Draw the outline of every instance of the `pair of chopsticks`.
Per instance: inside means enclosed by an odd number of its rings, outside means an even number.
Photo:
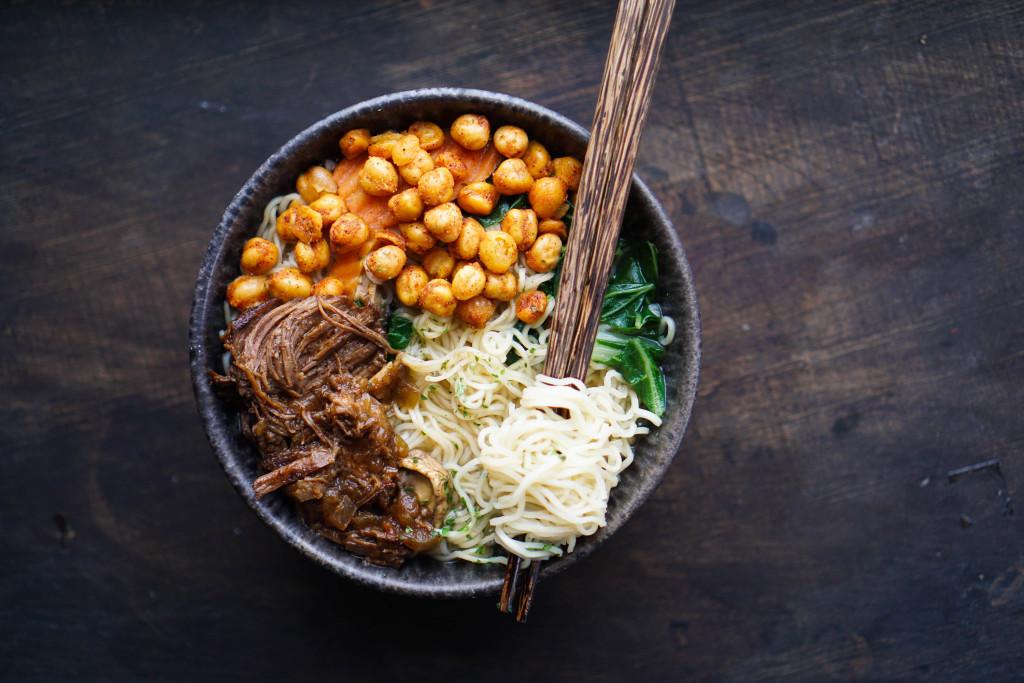
[[[551,377],[572,377],[584,381],[589,367],[603,300],[629,190],[640,138],[658,68],[663,43],[676,0],[622,0],[618,9],[577,197],[572,229],[569,235],[552,321],[544,372]],[[526,621],[542,562],[535,559],[525,571],[521,557],[510,555],[499,603],[499,610],[513,613],[517,622]]]

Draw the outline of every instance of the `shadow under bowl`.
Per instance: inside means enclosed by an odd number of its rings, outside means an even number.
[[[190,361],[193,389],[204,430],[230,482],[256,514],[287,542],[321,566],[358,583],[394,593],[436,598],[473,597],[496,593],[503,582],[504,566],[440,561],[419,555],[397,570],[371,565],[309,529],[286,496],[277,493],[256,501],[251,482],[260,475],[255,448],[241,435],[238,416],[215,395],[209,379],[210,371],[223,372],[220,334],[224,328],[225,288],[239,274],[237,266],[244,242],[255,234],[267,203],[274,197],[293,191],[296,178],[311,166],[341,157],[337,142],[343,133],[354,128],[367,128],[375,133],[390,129],[402,130],[417,120],[433,121],[445,127],[461,114],[469,112],[486,115],[493,127],[516,124],[557,156],[584,157],[589,134],[583,127],[541,106],[507,95],[471,89],[439,88],[395,93],[357,104],[321,120],[286,143],[257,170],[229,205],[209,244],[195,286],[190,325]],[[653,241],[659,250],[660,272],[658,299],[676,323],[676,335],[663,360],[667,386],[667,410],[661,426],[635,443],[635,459],[611,494],[607,512],[607,524],[592,536],[579,539],[574,553],[545,562],[540,578],[549,578],[595,551],[630,518],[662,480],[681,442],[695,399],[700,357],[700,333],[697,303],[692,274],[673,224],[645,184],[634,175],[621,234],[631,241]]]

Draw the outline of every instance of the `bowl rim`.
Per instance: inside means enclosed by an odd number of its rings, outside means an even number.
[[[319,136],[350,121],[381,113],[386,109],[405,104],[443,105],[453,100],[466,105],[467,109],[475,104],[518,111],[579,139],[585,147],[591,134],[579,124],[539,104],[507,94],[470,88],[438,87],[395,92],[353,104],[313,123],[281,146],[250,177],[228,205],[206,248],[193,293],[189,330],[189,351],[192,388],[203,429],[226,476],[254,513],[290,545],[321,566],[355,582],[387,592],[433,598],[464,598],[492,594],[501,588],[501,576],[463,580],[457,586],[426,584],[403,577],[400,570],[389,570],[364,562],[340,562],[325,550],[324,542],[347,554],[345,550],[318,535],[300,522],[301,530],[288,522],[293,507],[276,496],[255,500],[249,477],[242,472],[232,448],[237,440],[223,420],[218,420],[211,402],[220,402],[207,376],[220,360],[206,345],[210,312],[223,310],[211,281],[228,239],[251,196],[282,166]],[[672,433],[662,447],[667,452],[650,475],[639,481],[639,488],[631,495],[624,514],[612,519],[594,536],[582,538],[573,552],[545,563],[540,578],[548,579],[591,554],[632,517],[660,484],[680,447],[695,402],[701,355],[700,318],[692,272],[675,227],[658,200],[639,177],[633,173],[630,201],[637,199],[653,209],[659,221],[669,229],[664,237],[672,253],[667,255],[679,269],[686,319],[677,323],[677,343],[686,343],[684,373],[674,380],[680,382]],[[468,564],[467,570],[481,566]]]

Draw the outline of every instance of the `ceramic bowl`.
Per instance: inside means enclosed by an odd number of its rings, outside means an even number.
[[[415,557],[398,570],[372,565],[308,529],[284,494],[273,494],[256,501],[251,484],[260,474],[255,449],[241,436],[238,416],[212,392],[209,371],[224,372],[219,334],[224,328],[225,287],[236,276],[243,243],[255,234],[269,199],[293,190],[297,176],[311,166],[340,157],[338,139],[351,128],[367,128],[374,132],[405,128],[416,120],[429,120],[446,127],[460,114],[470,112],[486,115],[494,127],[505,124],[520,126],[557,156],[570,155],[584,159],[588,131],[566,118],[537,104],[506,95],[470,89],[438,88],[395,93],[360,103],[325,118],[281,146],[248,180],[226,210],[209,243],[195,286],[190,326],[190,357],[193,388],[202,423],[213,449],[232,485],[257,515],[284,540],[313,561],[349,580],[390,592],[436,598],[471,597],[497,593],[503,581],[504,565],[479,565],[462,562],[440,562],[427,557]],[[573,553],[544,563],[541,579],[552,576],[593,553],[625,524],[662,480],[678,449],[690,416],[696,389],[700,352],[698,309],[692,275],[673,224],[648,188],[634,175],[622,231],[631,240],[653,240],[660,252],[659,300],[677,323],[677,333],[664,358],[668,392],[667,409],[662,426],[635,443],[635,460],[611,494],[606,526],[590,537],[580,539]]]

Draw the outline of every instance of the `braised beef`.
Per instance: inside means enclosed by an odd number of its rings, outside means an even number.
[[[373,563],[399,567],[408,556],[437,544],[431,509],[399,486],[399,464],[408,450],[388,421],[386,408],[373,394],[387,399],[402,376],[394,364],[387,364],[388,344],[380,321],[381,312],[371,305],[358,307],[345,297],[311,297],[284,302],[276,299],[245,311],[228,329],[223,343],[234,359],[226,377],[216,376],[212,379],[220,392],[233,389],[244,405],[243,432],[260,453],[260,467],[268,472],[253,482],[257,498],[279,489],[295,500],[300,513],[313,530]]]

